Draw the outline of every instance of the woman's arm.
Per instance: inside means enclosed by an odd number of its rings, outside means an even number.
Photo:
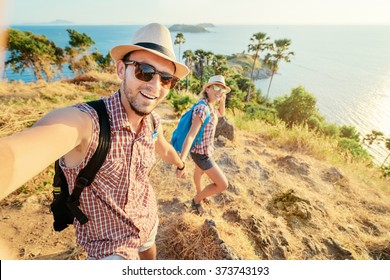
[[[194,141],[196,136],[200,129],[202,125],[202,121],[200,117],[197,115],[193,118],[192,122],[191,127],[184,141],[182,149],[181,158],[181,159],[184,163],[190,151],[192,145]]]
[[[176,166],[181,169],[182,168],[184,164],[182,160],[180,158],[176,151],[170,143],[165,138],[163,133],[163,129],[161,125],[159,125],[158,130],[158,137],[156,142],[155,149],[156,151],[163,160],[167,162]]]

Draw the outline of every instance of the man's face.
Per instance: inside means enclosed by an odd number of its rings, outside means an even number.
[[[118,75],[123,81],[121,90],[124,96],[121,96],[122,102],[127,102],[131,109],[139,116],[144,116],[150,114],[164,99],[170,90],[161,85],[160,76],[156,73],[150,81],[143,81],[135,77],[135,65],[126,65],[122,62],[118,62]],[[170,74],[174,74],[174,67],[173,63],[154,54],[146,51],[136,51],[131,54],[129,60],[145,63],[151,65],[161,72],[165,72]]]

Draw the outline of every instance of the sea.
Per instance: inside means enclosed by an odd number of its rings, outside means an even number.
[[[238,53],[248,52],[248,46],[253,33],[264,32],[273,40],[286,38],[291,40],[290,50],[295,53],[290,62],[280,62],[278,73],[274,76],[269,95],[271,99],[291,93],[292,89],[298,86],[302,86],[317,98],[317,105],[320,113],[326,117],[326,121],[340,125],[353,125],[363,136],[374,130],[383,132],[385,136],[390,137],[390,26],[311,26],[273,25],[219,25],[208,28],[208,33],[184,33],[185,42],[180,48],[180,56],[187,49],[193,50],[202,49],[217,54],[230,55]],[[67,26],[49,25],[10,26],[17,29],[43,35],[63,48],[68,45],[69,38],[66,29],[70,28],[89,35],[96,43],[93,48],[105,55],[114,45],[127,44],[132,36],[141,26],[137,25],[71,25]],[[6,69],[2,79],[15,80],[34,81],[33,75],[28,71],[21,75],[13,73],[11,69]],[[381,163],[390,152],[381,145],[369,148],[377,163]],[[269,84],[269,79],[262,79],[255,82],[257,88],[265,95]],[[73,74],[65,68],[63,76],[69,77]],[[176,56],[179,57],[179,45],[174,45]],[[178,33],[172,32],[173,41]]]

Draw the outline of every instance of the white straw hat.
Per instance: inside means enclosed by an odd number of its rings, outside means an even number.
[[[208,81],[203,87],[203,91],[208,87],[211,85],[215,84],[224,86],[225,90],[226,88],[226,93],[229,93],[231,90],[231,88],[226,85],[224,77],[221,75],[218,75],[211,77]]]
[[[189,71],[188,67],[186,65],[176,61],[175,53],[173,49],[171,36],[168,28],[163,25],[156,23],[152,23],[143,27],[136,32],[131,40],[129,45],[120,45],[115,47],[111,49],[110,54],[115,62],[122,59],[128,53],[132,51],[139,50],[145,50],[155,54],[174,63],[176,69],[174,75],[180,79],[188,75]]]

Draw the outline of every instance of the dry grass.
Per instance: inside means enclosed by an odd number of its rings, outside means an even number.
[[[50,111],[56,108],[72,105],[80,102],[84,102],[97,99],[103,96],[111,93],[118,88],[119,84],[118,78],[112,74],[93,72],[81,75],[74,78],[75,79],[47,83],[41,80],[36,83],[25,83],[18,81],[8,83],[4,82],[0,82],[0,137],[19,131],[30,126],[45,114]]]
[[[193,162],[188,160],[188,179],[176,180],[173,167],[159,159],[151,174],[150,179],[155,189],[160,213],[160,226],[157,238],[158,254],[160,259],[360,259],[390,259],[390,182],[381,178],[378,170],[361,162],[348,162],[338,154],[334,141],[317,136],[302,128],[287,130],[280,124],[273,126],[260,122],[236,123],[236,139],[218,147],[214,157],[229,179],[229,188],[221,194],[213,197],[210,205],[204,205],[208,213],[202,217],[190,213],[189,200],[196,194],[192,181]],[[49,110],[98,97],[93,88],[103,84],[114,88],[110,77],[91,74],[66,82],[26,84],[20,83],[0,84],[0,136],[8,135],[30,125]],[[42,252],[20,256],[25,259],[38,258],[83,258],[76,246],[57,246],[47,238],[45,246],[39,243],[42,235],[51,230],[50,224],[42,224],[39,229],[31,230],[24,224],[17,224],[18,219],[8,219],[3,222],[0,237],[4,238],[8,228],[13,243],[28,252]],[[39,208],[42,213],[31,217],[33,224],[39,224],[40,217],[51,218],[47,210],[51,197],[52,168],[50,167],[26,184],[2,203],[2,215],[17,215],[10,210],[17,206],[19,218],[27,213],[28,205]],[[175,118],[175,114],[169,112],[168,101],[158,108],[164,119]],[[167,122],[164,126],[164,134],[168,140],[176,124]],[[44,252],[25,240],[37,240],[41,247],[46,246]],[[19,240],[13,232],[17,227],[19,231],[28,231]],[[210,182],[204,178],[204,184]]]
[[[174,172],[167,164],[160,162],[151,178],[157,192],[162,220],[159,243],[160,258],[175,259],[222,259],[226,257],[219,245],[211,236],[205,236],[204,225],[208,219],[215,222],[219,237],[227,246],[233,255],[240,259],[371,259],[386,254],[375,249],[375,243],[386,252],[389,239],[390,222],[387,216],[390,212],[390,194],[377,187],[389,183],[377,177],[372,177],[370,182],[363,181],[352,172],[357,166],[336,166],[344,177],[331,182],[324,180],[324,171],[335,166],[307,155],[296,152],[294,156],[298,165],[297,170],[283,166],[281,160],[288,152],[276,148],[272,148],[260,140],[261,136],[250,133],[239,133],[237,141],[217,150],[216,159],[229,179],[229,189],[212,200],[212,204],[206,207],[208,215],[201,217],[189,213],[188,201],[196,193],[190,178],[182,182],[166,175]],[[301,173],[299,164],[307,164],[309,174]],[[191,174],[192,162],[188,169]],[[372,174],[375,170],[365,171]]]

